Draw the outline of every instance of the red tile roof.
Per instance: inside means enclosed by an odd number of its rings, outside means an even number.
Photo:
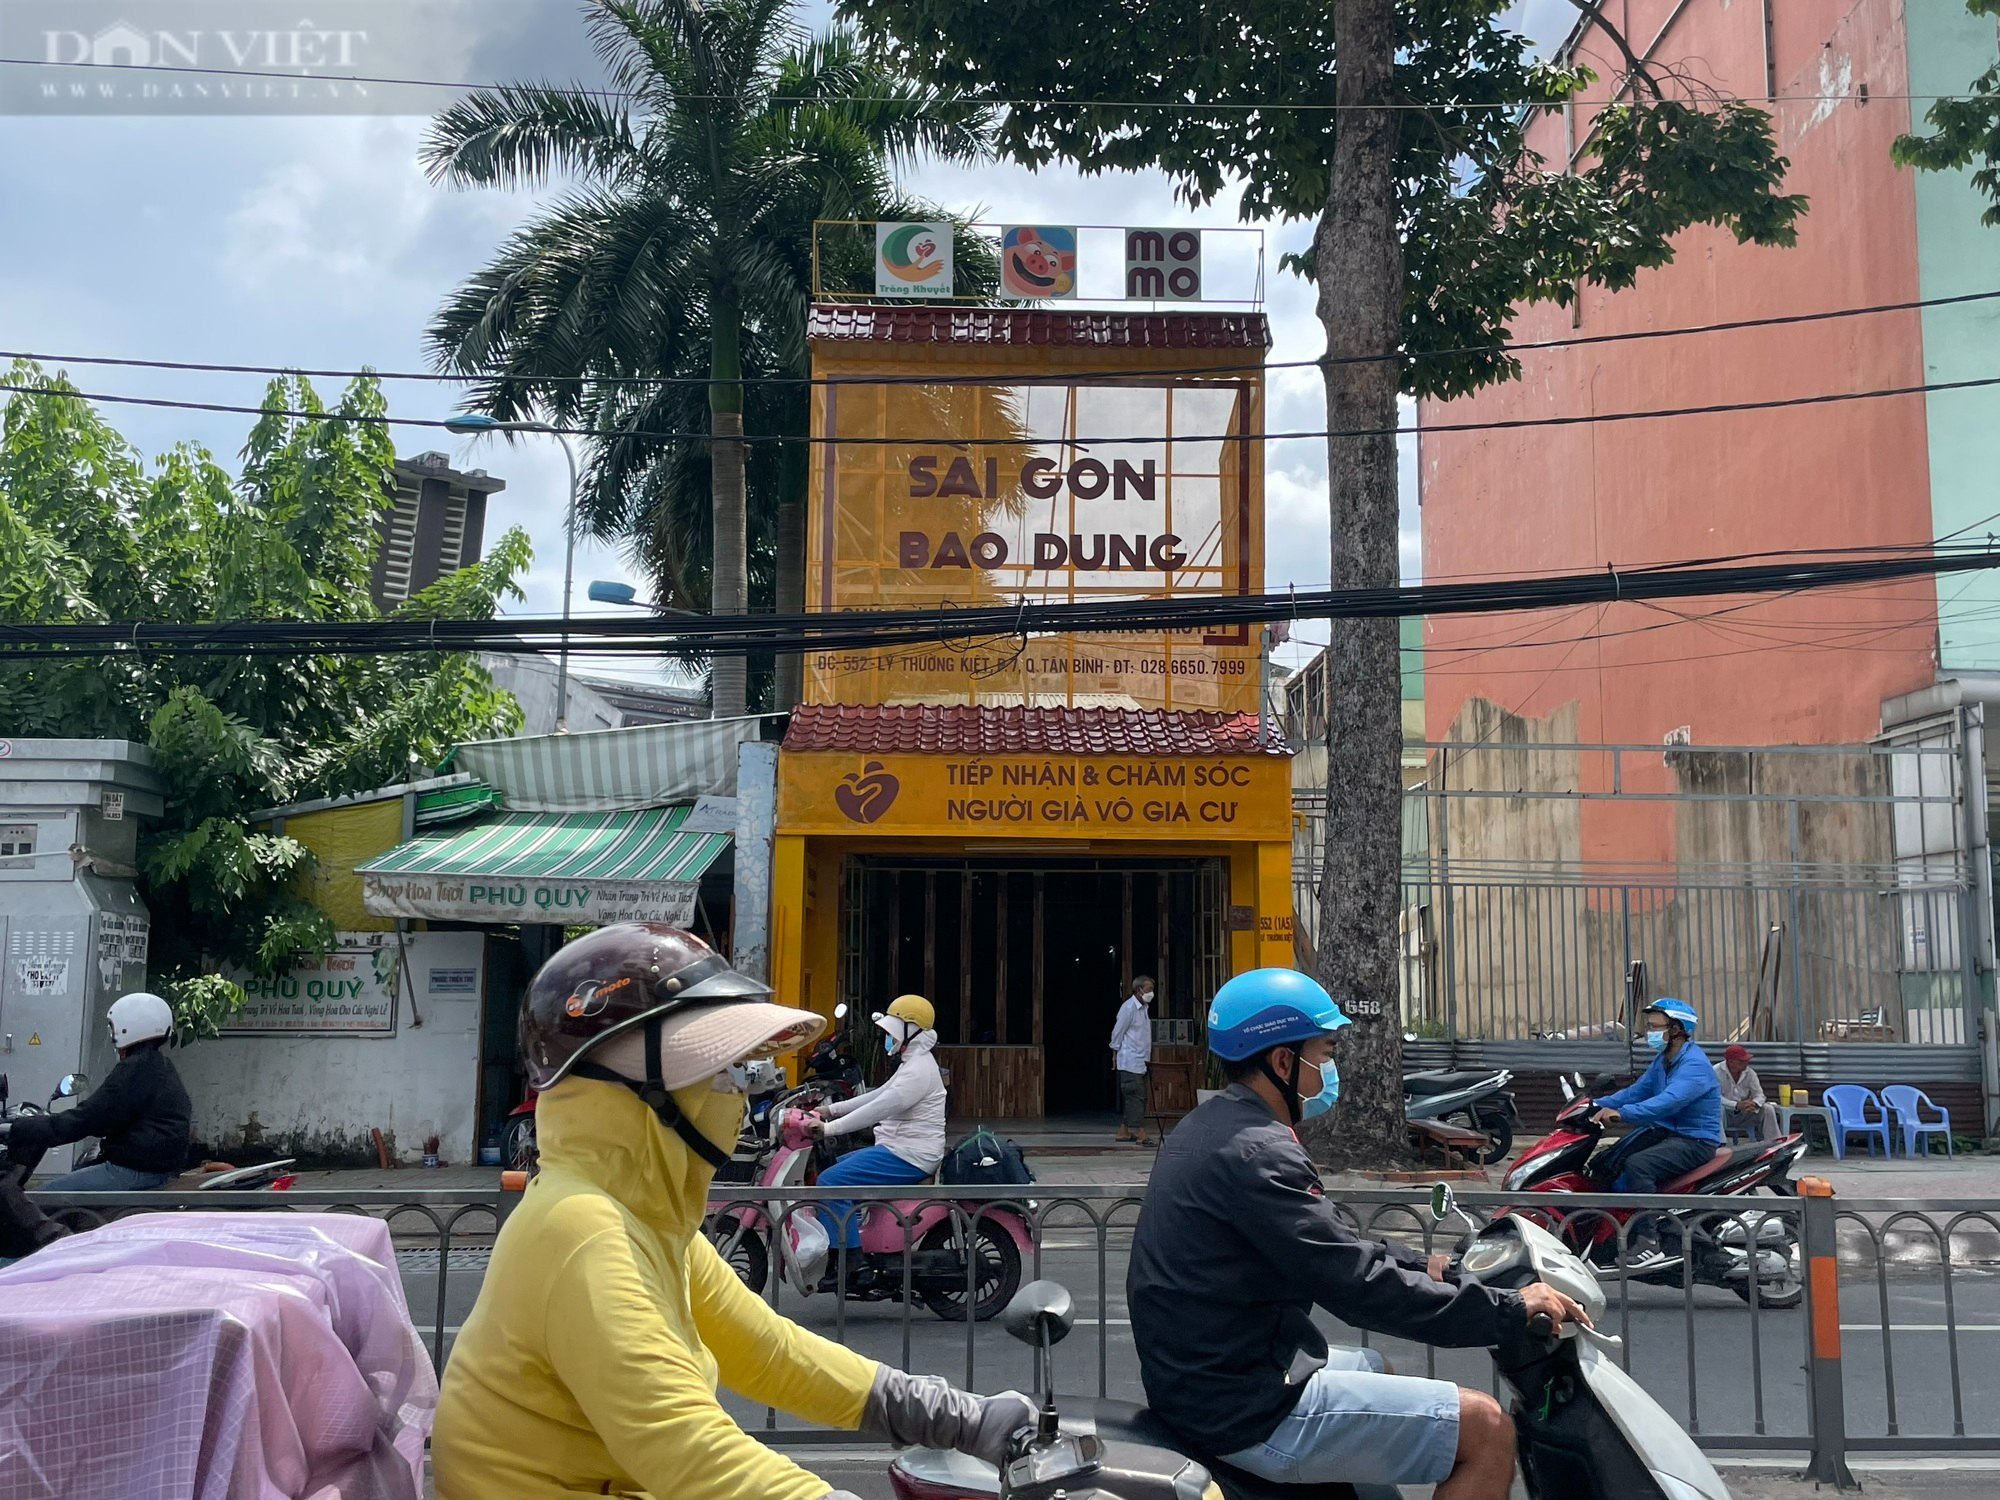
[[[819,304],[810,309],[809,339],[909,343],[1072,346],[1085,348],[1266,349],[1272,345],[1268,322],[1263,313],[1134,313],[974,307],[895,307],[866,304],[845,305]]]
[[[842,751],[867,754],[898,753],[978,754],[1018,753],[1181,755],[1290,754],[1277,735],[1259,749],[1256,714],[1090,707],[803,705],[794,711],[782,746],[787,751]]]

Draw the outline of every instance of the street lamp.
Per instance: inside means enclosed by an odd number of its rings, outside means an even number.
[[[701,619],[701,612],[639,600],[635,586],[622,582],[596,580],[587,584],[587,598],[592,602],[645,609],[655,614]]]
[[[562,447],[568,467],[569,491],[565,525],[566,539],[564,584],[562,606],[562,629],[557,690],[556,734],[567,734],[569,634],[578,491],[578,473],[574,451],[567,437],[551,425],[536,421],[503,421],[481,413],[462,413],[446,418],[444,425],[447,431],[459,436],[479,436],[492,433],[533,432],[554,437]]]

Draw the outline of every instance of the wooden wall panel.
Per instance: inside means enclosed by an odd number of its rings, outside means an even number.
[[[1193,1046],[1157,1045],[1152,1049],[1152,1065],[1148,1078],[1148,1113],[1181,1114],[1194,1110],[1197,1102],[1195,1090],[1201,1086],[1206,1058],[1206,1048]]]
[[[948,1070],[949,1113],[954,1119],[1039,1117],[1044,1113],[1043,1092],[1044,1062],[1041,1046],[960,1046],[939,1046],[935,1053],[941,1067]]]

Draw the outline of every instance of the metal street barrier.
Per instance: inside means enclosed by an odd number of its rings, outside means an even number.
[[[1851,1452],[2000,1450],[2000,1387],[1966,1374],[1990,1366],[1981,1338],[2000,1338],[2000,1279],[1979,1272],[2000,1267],[2000,1205],[1966,1200],[1512,1194],[1483,1188],[1457,1196],[1476,1221],[1507,1209],[1534,1210],[1558,1234],[1609,1237],[1616,1253],[1600,1277],[1607,1295],[1606,1322],[1624,1340],[1619,1359],[1707,1449],[1808,1452],[1814,1477],[1844,1487]],[[1124,1257],[1145,1190],[1121,1186],[1037,1184],[1026,1188],[958,1188],[920,1200],[893,1189],[716,1187],[709,1208],[761,1213],[767,1303],[837,1339],[977,1387],[1025,1383],[1030,1369],[1018,1346],[971,1318],[978,1268],[968,1260],[967,1317],[946,1323],[918,1307],[907,1250],[895,1328],[854,1316],[847,1295],[802,1299],[785,1281],[783,1252],[770,1229],[828,1199],[888,1207],[907,1226],[926,1205],[944,1204],[961,1245],[1001,1208],[1026,1220],[1032,1244],[1020,1280],[1053,1274],[1079,1295],[1080,1332],[1095,1322],[1096,1394],[1112,1394],[1113,1328],[1122,1299]],[[440,1370],[449,1354],[448,1298],[453,1276],[469,1274],[519,1197],[444,1188],[416,1190],[31,1194],[47,1211],[113,1216],[131,1211],[304,1210],[369,1213],[389,1220],[406,1276],[436,1273],[428,1340]],[[1775,1250],[1785,1270],[1773,1277],[1766,1257],[1750,1254],[1739,1285],[1706,1285],[1685,1256],[1664,1285],[1638,1283],[1618,1273],[1632,1263],[1631,1235],[1648,1217],[1672,1214],[1684,1235],[1706,1234]],[[1458,1220],[1434,1226],[1423,1189],[1342,1189],[1338,1203],[1360,1231],[1425,1249],[1449,1249],[1466,1229]],[[1496,1381],[1482,1354],[1425,1349],[1395,1352],[1405,1371],[1477,1385]],[[781,1426],[778,1412],[765,1408],[760,1435],[772,1441],[838,1442],[823,1429]],[[1136,1395],[1136,1366],[1121,1345],[1120,1393]],[[1073,1389],[1087,1382],[1074,1356],[1062,1376]],[[1349,1342],[1383,1342],[1336,1329]]]

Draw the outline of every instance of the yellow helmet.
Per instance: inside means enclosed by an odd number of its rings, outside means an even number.
[[[912,1023],[923,1030],[935,1029],[935,1009],[929,1000],[919,995],[906,994],[892,1001],[884,1014]]]

